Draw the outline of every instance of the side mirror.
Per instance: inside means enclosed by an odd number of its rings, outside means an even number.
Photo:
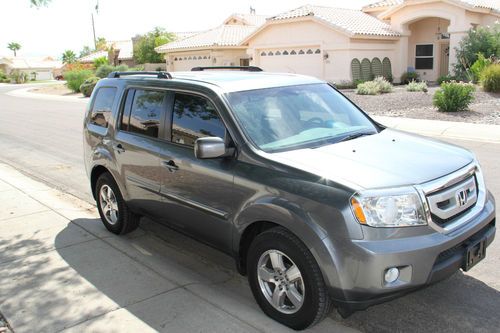
[[[221,157],[226,156],[227,151],[226,146],[224,140],[218,137],[205,137],[195,140],[194,151],[195,157],[199,159],[208,159]]]

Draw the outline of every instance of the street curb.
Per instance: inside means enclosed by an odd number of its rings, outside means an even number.
[[[29,92],[36,87],[31,86],[26,88],[18,89],[13,90],[6,93],[6,95],[23,98],[38,99],[44,100],[61,101],[72,102],[87,103],[89,99],[84,97],[70,96],[62,96],[45,94]]]
[[[372,116],[376,121],[388,127],[400,130],[429,136],[447,138],[494,143],[500,143],[500,125],[478,124],[460,122],[442,121],[419,119],[403,118],[380,116]]]

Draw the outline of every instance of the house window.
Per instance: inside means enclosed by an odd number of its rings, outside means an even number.
[[[433,55],[434,48],[433,44],[421,44],[416,46],[415,69],[420,70],[432,70],[433,68],[434,54]]]

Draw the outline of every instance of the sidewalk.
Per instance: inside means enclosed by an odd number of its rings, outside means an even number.
[[[15,332],[112,332],[152,332],[156,331],[187,332],[289,332],[292,331],[265,316],[255,303],[245,278],[237,275],[232,258],[144,218],[140,229],[126,236],[116,236],[106,231],[99,219],[95,207],[33,180],[4,164],[0,164],[0,284],[0,310]],[[310,332],[355,332],[328,317]]]
[[[392,117],[378,116],[373,116],[374,119],[384,125],[396,129],[434,137],[453,138],[464,140],[478,141],[496,143],[500,143],[500,125],[475,124],[471,123],[429,120]]]

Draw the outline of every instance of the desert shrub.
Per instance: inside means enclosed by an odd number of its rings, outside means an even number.
[[[10,82],[10,78],[1,70],[0,71],[0,83],[6,83]]]
[[[128,71],[129,69],[127,65],[121,65],[114,67],[116,66],[108,65],[101,65],[96,71],[96,76],[100,78],[106,78],[111,72],[118,71]]]
[[[388,82],[384,77],[378,77],[373,80],[357,84],[357,88],[356,93],[360,95],[376,95],[382,93],[387,93],[391,92],[393,88],[390,82]]]
[[[75,92],[80,92],[80,87],[85,81],[86,80],[94,75],[93,71],[89,70],[79,70],[75,71],[71,71],[65,72],[64,76],[67,83],[68,88]]]
[[[450,82],[441,84],[440,88],[434,95],[433,100],[433,104],[437,107],[439,111],[448,112],[454,112],[467,110],[470,103],[474,100],[474,95],[475,87],[472,83],[457,82],[454,81]]]
[[[376,95],[380,93],[380,89],[377,83],[373,81],[368,81],[357,85],[356,93],[359,95]]]
[[[29,80],[30,79],[28,74],[24,72],[22,72],[18,70],[15,70],[11,72],[9,76],[10,77],[10,81],[15,83],[18,84],[22,84],[28,82]]]
[[[440,85],[445,82],[457,81],[456,77],[448,74],[449,75],[440,76],[437,80],[438,85]]]
[[[405,89],[409,92],[427,92],[428,90],[427,83],[424,81],[420,82],[414,81],[410,81]]]
[[[484,90],[490,92],[500,92],[500,63],[498,64],[494,64],[490,65],[483,70],[480,75],[480,82]]]
[[[482,53],[478,54],[478,58],[470,68],[470,71],[473,75],[473,81],[477,83],[480,79],[481,72],[492,63],[491,59],[487,58],[486,59]]]
[[[104,65],[109,65],[108,57],[104,56],[102,57],[101,57],[94,59],[93,63],[95,68],[98,68]]]
[[[76,63],[66,64],[64,65],[63,70],[64,73],[70,71],[90,70],[95,70],[95,68],[93,64],[84,63],[74,62]]]
[[[90,97],[97,83],[100,79],[99,77],[91,77],[87,79],[81,85],[79,89],[85,97]]]
[[[400,79],[402,84],[407,84],[412,81],[419,81],[420,76],[417,72],[413,71],[409,71],[411,72],[405,72],[402,74]]]

